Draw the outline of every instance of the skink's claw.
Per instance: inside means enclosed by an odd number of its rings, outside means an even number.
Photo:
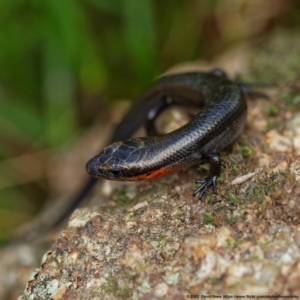
[[[204,193],[207,189],[208,187],[212,186],[213,191],[216,195],[217,191],[216,184],[217,176],[212,176],[214,177],[209,177],[204,180],[197,180],[196,183],[202,183],[202,185],[194,191],[193,196],[194,196],[199,193],[198,198],[200,201]]]
[[[207,181],[205,180],[196,180],[195,183],[197,184],[201,183],[205,183]]]

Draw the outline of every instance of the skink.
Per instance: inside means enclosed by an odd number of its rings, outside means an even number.
[[[201,72],[187,73],[162,77],[148,90],[140,97],[135,108],[130,111],[121,122],[118,128],[124,128],[124,136],[128,135],[136,127],[135,120],[145,116],[147,129],[150,134],[156,134],[154,123],[157,116],[169,105],[194,105],[202,108],[198,114],[188,123],[182,127],[167,134],[122,140],[117,133],[113,138],[113,143],[106,147],[100,154],[89,160],[86,166],[87,172],[94,177],[112,180],[123,180],[130,181],[155,179],[200,163],[204,160],[208,160],[210,164],[209,177],[195,182],[202,184],[194,192],[200,200],[207,188],[211,186],[214,192],[217,193],[216,182],[220,172],[220,160],[218,152],[231,143],[240,135],[246,120],[247,108],[244,93],[240,85],[228,79],[224,72],[218,69],[207,73]]]

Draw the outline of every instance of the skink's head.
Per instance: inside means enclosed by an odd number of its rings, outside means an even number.
[[[128,181],[143,180],[150,180],[162,177],[177,171],[176,168],[168,165],[164,166],[159,166],[152,161],[156,161],[155,156],[152,152],[151,158],[147,157],[147,147],[144,142],[144,138],[136,138],[125,141],[114,143],[105,148],[100,154],[89,160],[86,166],[87,172],[94,177],[112,180],[124,180]]]
[[[143,147],[143,143],[138,139],[132,139],[126,141],[113,143],[104,149],[100,154],[89,160],[86,166],[87,171],[90,175],[94,177],[103,178],[111,180],[134,180],[133,177],[137,175],[138,170],[137,166],[138,162],[142,160],[144,156],[146,151]]]

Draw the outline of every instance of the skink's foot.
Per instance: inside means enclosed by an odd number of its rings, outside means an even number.
[[[212,186],[213,191],[216,195],[217,191],[216,184],[217,176],[212,176],[214,177],[209,177],[204,180],[198,180],[194,183],[202,183],[202,184],[199,188],[194,191],[193,196],[194,196],[199,193],[198,198],[200,201],[205,191],[211,186]]]

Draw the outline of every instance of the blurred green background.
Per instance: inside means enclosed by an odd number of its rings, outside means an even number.
[[[112,101],[123,97],[132,98],[157,76],[173,65],[183,62],[197,60],[211,60],[225,51],[242,44],[258,45],[266,39],[284,29],[295,32],[300,30],[300,1],[283,0],[185,0],[163,0],[62,0],[1,0],[0,5],[0,218],[0,240],[5,243],[12,231],[37,213],[51,192],[51,188],[48,183],[49,159],[67,147],[71,146],[95,120],[99,109],[106,109]]]

